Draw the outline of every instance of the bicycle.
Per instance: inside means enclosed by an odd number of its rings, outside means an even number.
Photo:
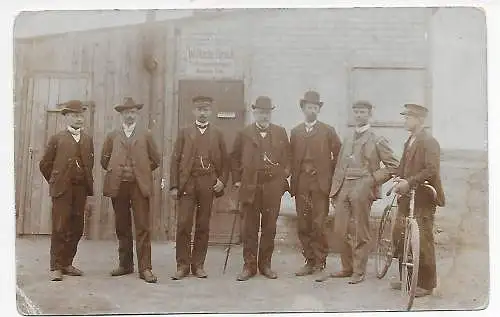
[[[409,208],[409,214],[404,219],[404,230],[403,255],[401,261],[401,289],[403,296],[407,297],[407,310],[411,310],[417,287],[420,250],[420,237],[418,224],[414,214],[414,202],[416,187],[412,187],[409,194],[410,199]],[[385,276],[392,262],[394,251],[394,247],[392,239],[392,233],[395,221],[393,221],[395,207],[394,203],[398,194],[394,194],[393,198],[390,203],[386,207],[380,222],[377,240],[376,263],[377,277],[380,279]],[[437,193],[435,189],[426,181],[421,186],[432,191],[432,199],[436,201]],[[387,192],[386,196],[390,196],[394,187]]]

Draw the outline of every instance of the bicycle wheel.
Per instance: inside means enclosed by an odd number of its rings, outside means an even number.
[[[376,273],[377,278],[382,279],[386,274],[392,262],[393,251],[392,236],[392,220],[393,214],[390,209],[383,213],[382,217],[379,224],[378,234],[377,238],[375,259]]]
[[[418,280],[418,276],[420,248],[420,241],[418,224],[415,219],[409,219],[405,231],[405,241],[403,253],[402,270],[402,285],[401,289],[405,297],[407,297],[407,310],[411,309],[415,295]]]

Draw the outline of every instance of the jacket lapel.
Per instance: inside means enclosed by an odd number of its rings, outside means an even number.
[[[353,142],[360,144],[360,146],[364,145],[369,139],[371,135],[371,129],[369,129],[363,133],[358,139],[354,140],[355,130],[353,131],[352,138]]]
[[[407,145],[407,149],[408,153],[407,155],[405,164],[407,164],[412,160],[415,155],[416,151],[418,147],[418,143],[425,137],[425,132],[423,129],[422,131],[417,134],[416,133],[415,139],[412,144],[408,147]]]
[[[260,136],[257,130],[255,123],[252,123],[250,127],[244,131],[244,135],[245,135],[250,138],[253,142],[256,147],[259,144],[258,137],[261,137]]]
[[[299,125],[297,131],[297,139],[296,141],[297,153],[301,153],[300,154],[304,153],[305,149],[305,139],[306,131],[305,124],[303,123]]]

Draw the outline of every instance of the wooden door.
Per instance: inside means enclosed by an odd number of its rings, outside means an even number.
[[[210,122],[222,129],[228,152],[231,151],[237,132],[243,128],[245,123],[244,86],[243,81],[239,81],[221,80],[217,81],[203,80],[181,80],[179,83],[179,123],[180,127],[193,124],[195,119],[192,113],[192,98],[197,95],[205,95],[214,98],[213,112]],[[234,207],[237,206],[237,193],[232,190],[231,180],[226,185],[225,196],[214,200],[214,204],[212,214],[210,228],[210,244],[228,243],[234,215]],[[240,223],[240,217],[238,217],[234,235],[233,242],[239,241]]]
[[[84,74],[39,74],[29,78],[26,102],[27,112],[24,136],[25,140],[24,145],[25,152],[22,171],[17,177],[22,177],[23,181],[20,187],[22,197],[19,208],[19,215],[17,232],[21,234],[51,234],[51,199],[49,195],[49,187],[39,170],[39,163],[44,153],[46,145],[50,137],[59,131],[65,129],[64,121],[57,104],[72,99],[88,101],[90,93],[90,81],[88,76]],[[86,111],[85,130],[93,136],[93,106]]]

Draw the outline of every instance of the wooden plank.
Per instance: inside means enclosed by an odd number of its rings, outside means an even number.
[[[29,166],[32,154],[30,147],[29,148],[32,127],[31,124],[32,115],[25,115],[21,131],[23,131],[21,148],[22,166],[25,167],[21,169],[20,177],[21,179],[19,189],[20,193],[19,206],[19,218],[17,224],[17,232],[21,234],[25,233],[25,219],[29,217],[27,205],[28,205],[28,195],[30,182],[28,181],[29,171]],[[32,109],[34,90],[34,82],[33,78],[29,78],[28,80],[25,102],[25,114],[30,114]]]
[[[43,78],[36,78],[35,85],[35,92],[32,110],[32,118],[31,122],[32,126],[32,131],[30,141],[30,146],[33,150],[33,157],[29,165],[30,171],[28,177],[31,182],[29,187],[28,187],[31,192],[29,196],[29,220],[27,229],[27,233],[36,234],[40,233],[41,209],[40,202],[42,198],[42,183],[44,180],[39,170],[38,165],[43,155],[46,144],[45,136],[46,126],[45,107],[48,102],[50,85],[50,80],[47,78]]]

